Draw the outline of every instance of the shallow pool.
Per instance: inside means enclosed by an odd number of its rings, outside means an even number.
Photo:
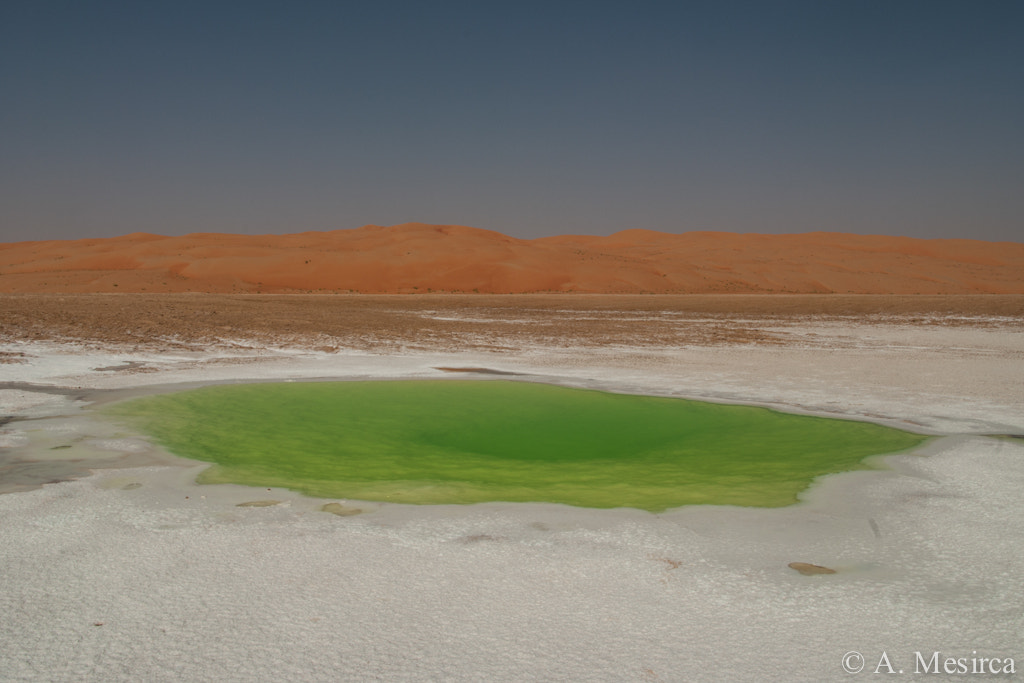
[[[210,387],[131,400],[105,407],[102,411],[149,434],[175,454],[215,464],[201,474],[199,482],[288,487],[313,496],[426,504],[513,501],[551,502],[596,508],[629,507],[658,511],[690,504],[725,504],[774,507],[788,505],[820,474],[867,468],[865,457],[913,448],[928,437],[870,423],[786,414],[762,408],[603,392],[520,381],[361,381],[257,384]]]

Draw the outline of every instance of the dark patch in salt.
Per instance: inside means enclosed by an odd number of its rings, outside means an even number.
[[[128,371],[126,370],[140,369],[146,367],[146,363],[138,361],[126,361],[121,364],[113,366],[108,366],[95,368],[96,371],[105,372]]]
[[[343,517],[358,515],[364,511],[359,508],[349,507],[336,502],[332,502],[321,506],[320,510],[329,513]]]
[[[468,544],[490,541],[499,541],[504,540],[500,537],[493,536],[489,534],[475,534],[473,535],[469,535],[458,539],[461,543]]]
[[[806,576],[836,574],[836,570],[823,566],[801,562],[792,562],[787,566]]]
[[[464,367],[464,368],[436,366],[433,368],[444,372],[457,373],[471,373],[495,375],[516,376],[527,374],[525,373],[513,372],[481,367]]]
[[[90,476],[97,469],[140,467],[159,465],[179,464],[177,459],[172,460],[149,453],[130,453],[101,458],[74,458],[55,460],[37,460],[0,452],[0,494],[28,491],[40,488],[46,484],[65,482]]]
[[[881,539],[881,533],[878,525],[873,518],[868,518],[868,522],[876,539]]]
[[[0,382],[0,390],[15,390],[56,395],[70,396],[74,397],[83,394],[83,390],[79,388],[63,387],[37,384],[29,382]],[[92,391],[101,391],[99,390],[89,390]]]

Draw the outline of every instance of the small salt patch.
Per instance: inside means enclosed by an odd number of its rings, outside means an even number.
[[[43,429],[46,431],[61,434],[73,434],[82,432],[81,426],[71,422],[63,422],[61,423],[46,425]]]
[[[0,413],[36,417],[58,412],[66,407],[69,402],[65,396],[53,395],[37,392],[4,389],[0,391]]]
[[[126,439],[104,439],[102,440],[93,440],[86,442],[91,446],[99,449],[106,450],[129,453],[138,453],[147,451],[150,447],[148,443],[140,440]]]
[[[2,430],[0,433],[0,448],[12,448],[24,446],[28,444],[29,440],[23,431],[16,430]]]

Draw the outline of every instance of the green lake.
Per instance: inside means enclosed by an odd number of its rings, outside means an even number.
[[[515,381],[359,381],[222,385],[131,400],[106,407],[102,412],[148,434],[174,454],[215,464],[200,474],[199,483],[229,483],[290,488],[312,496],[420,504],[476,503],[490,501],[549,502],[596,508],[633,507],[656,512],[693,503],[774,507],[792,504],[815,476],[867,468],[865,457],[910,449],[928,437],[870,423],[787,414],[763,408],[613,393]]]

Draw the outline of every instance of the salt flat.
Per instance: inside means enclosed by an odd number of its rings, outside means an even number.
[[[849,316],[805,310],[782,316],[749,309],[709,313],[657,306],[567,305],[510,314],[506,308],[393,303],[358,323],[332,328],[329,340],[303,329],[276,336],[243,329],[226,331],[218,341],[198,340],[179,329],[152,344],[102,332],[5,334],[1,343],[0,414],[15,419],[0,427],[0,455],[10,460],[80,458],[110,466],[83,478],[0,496],[0,671],[4,680],[661,680],[849,680],[842,664],[848,652],[862,653],[867,676],[885,660],[911,678],[932,658],[999,659],[999,668],[1024,666],[1024,500],[1024,440],[986,435],[1024,433],[1024,315],[961,310]],[[768,510],[705,506],[652,514],[631,509],[593,510],[538,504],[417,507],[341,500],[365,512],[343,517],[319,511],[324,502],[284,491],[192,484],[200,464],[171,459],[139,436],[124,433],[88,414],[87,404],[178,383],[326,378],[440,378],[452,376],[438,367],[488,368],[567,385],[770,405],[784,410],[866,419],[940,436],[919,452],[886,458],[886,470],[826,476],[789,508]],[[804,576],[787,565],[801,561],[836,569],[833,575]],[[280,499],[274,507],[237,507],[237,503]],[[403,320],[390,334],[379,320]]]

